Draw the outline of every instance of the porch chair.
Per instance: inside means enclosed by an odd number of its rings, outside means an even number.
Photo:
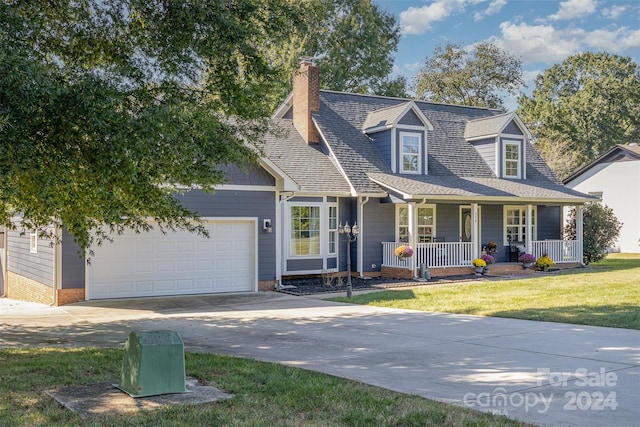
[[[509,251],[509,261],[512,262],[517,262],[520,255],[522,255],[525,251],[525,242],[523,241],[512,241],[510,242]]]

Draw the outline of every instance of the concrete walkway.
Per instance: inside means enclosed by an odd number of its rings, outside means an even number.
[[[43,346],[122,346],[129,332],[138,329],[171,329],[181,334],[187,350],[244,356],[323,372],[402,392],[503,414],[540,425],[565,426],[640,426],[640,331],[460,315],[429,313],[343,304],[267,292],[257,294],[138,299],[86,302],[57,308],[0,299],[0,347]]]

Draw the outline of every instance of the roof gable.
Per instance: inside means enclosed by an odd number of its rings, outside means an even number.
[[[563,180],[564,183],[567,184],[579,177],[598,165],[618,161],[636,161],[640,160],[640,147],[636,145],[616,145],[588,164],[580,168]]]
[[[495,137],[503,133],[513,134],[519,130],[519,134],[525,135],[530,140],[531,134],[516,113],[508,113],[491,117],[487,117],[469,121],[466,125],[464,134],[464,138],[468,141]]]
[[[426,129],[433,130],[433,126],[418,107],[414,101],[409,101],[399,104],[369,112],[361,128],[363,132],[368,134],[390,129],[390,128],[395,127],[409,114],[413,115]]]

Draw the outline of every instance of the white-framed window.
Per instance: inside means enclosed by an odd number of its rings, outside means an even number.
[[[30,233],[29,248],[30,246],[30,253],[38,253],[38,235],[36,231]]]
[[[417,215],[417,230],[416,243],[425,243],[432,242],[434,235],[435,237],[436,212],[435,205],[421,205],[416,207]],[[405,243],[409,241],[409,211],[408,206],[404,205],[398,206],[396,213],[397,235],[398,241]]]
[[[328,208],[328,254],[333,255],[337,254],[338,240],[338,223],[337,206],[333,205],[329,205]]]
[[[400,173],[420,174],[422,169],[422,137],[421,133],[404,132],[400,132],[400,149],[401,153],[400,164]]]
[[[286,209],[289,225],[288,236],[289,256],[296,257],[316,258],[328,255],[337,256],[339,239],[338,232],[338,202],[313,202],[289,202]]]
[[[290,208],[290,242],[289,247],[291,256],[298,256],[321,255],[321,205],[292,205]]]
[[[504,206],[504,244],[507,245],[511,242],[524,242],[526,238],[526,218],[527,210],[526,206]],[[532,239],[535,240],[537,235],[536,233],[537,211],[536,207],[532,207]]]
[[[506,178],[521,178],[521,141],[513,140],[505,140],[503,146],[503,176]]]

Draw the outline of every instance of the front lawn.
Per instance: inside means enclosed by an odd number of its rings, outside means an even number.
[[[515,280],[425,286],[419,288],[387,291],[358,295],[351,300],[344,298],[334,298],[333,300],[361,304],[435,312],[457,313],[490,316],[634,329],[640,329],[640,254],[611,254],[603,262],[591,265],[588,269],[579,269],[547,275],[538,275]]]
[[[119,349],[47,348],[0,350],[0,426],[120,426],[124,425],[149,426],[417,426],[441,425],[496,426],[520,426],[527,425],[500,416],[477,412],[469,409],[432,401],[318,373],[279,365],[232,357],[207,354],[186,353],[186,374],[205,381],[227,392],[234,394],[233,398],[212,404],[180,406],[130,415],[97,417],[84,420],[70,411],[62,408],[42,391],[50,388],[118,380],[123,354]]]

